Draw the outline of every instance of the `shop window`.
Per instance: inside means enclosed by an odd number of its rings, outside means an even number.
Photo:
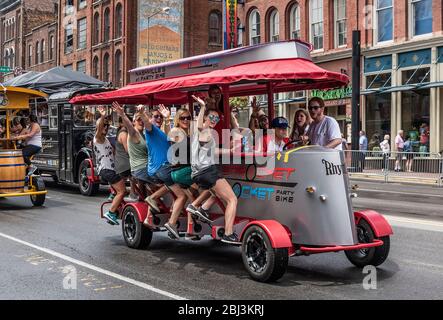
[[[58,118],[57,105],[51,105],[51,106],[49,110],[49,129],[57,129],[58,127]]]
[[[371,151],[375,147],[379,148],[379,143],[383,141],[383,137],[387,134],[391,134],[391,93],[386,93],[384,94],[373,94],[366,96],[366,131],[368,139],[373,142],[369,148]]]
[[[418,69],[414,69],[406,70],[402,72],[402,83],[403,85],[425,83],[430,81],[430,68],[420,68]]]
[[[368,90],[369,89],[380,88],[385,87],[383,88],[391,87],[391,81],[392,77],[390,72],[388,73],[380,73],[372,75],[368,75],[366,78],[366,82]]]

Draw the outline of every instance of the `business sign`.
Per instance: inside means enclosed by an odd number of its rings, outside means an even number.
[[[318,97],[324,100],[332,100],[345,99],[351,96],[352,94],[352,88],[353,87],[349,86],[348,87],[336,89],[328,90],[319,90],[315,89],[311,91],[311,97]]]
[[[0,66],[0,73],[7,73],[11,72],[11,68],[8,66]]]
[[[238,0],[223,0],[223,14],[224,18],[223,20],[224,42],[224,49],[229,49],[237,47],[237,37],[238,32],[237,27],[237,16]]]
[[[138,67],[161,63],[182,58],[183,54],[183,4],[184,0],[138,0],[138,6],[139,10],[138,15]],[[161,10],[166,7],[170,7],[168,15]]]

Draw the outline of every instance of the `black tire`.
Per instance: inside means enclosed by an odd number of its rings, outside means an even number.
[[[383,245],[381,246],[366,249],[347,251],[345,253],[349,261],[357,267],[362,268],[368,265],[377,266],[383,263],[387,259],[390,249],[390,237],[386,236],[379,238],[376,237],[374,231],[371,227],[368,222],[363,219],[361,219],[356,227],[357,227],[357,234],[359,243],[368,243],[373,242],[374,239],[378,239],[383,241]]]
[[[147,248],[150,244],[152,239],[152,230],[144,226],[142,222],[140,222],[135,208],[129,206],[124,209],[122,220],[122,231],[124,239],[128,247],[136,249],[143,249]]]
[[[94,196],[99,190],[100,184],[98,183],[94,183],[88,180],[87,173],[89,166],[88,162],[84,161],[82,161],[79,168],[78,175],[79,189],[82,195],[89,196]]]
[[[286,271],[288,264],[288,248],[272,248],[270,240],[267,234],[261,227],[255,225],[248,228],[243,236],[242,247],[242,257],[243,263],[252,278],[260,282],[272,282],[277,280],[283,276]]]
[[[30,198],[33,205],[39,207],[39,206],[43,206],[44,202],[45,202],[46,194],[43,194],[39,195],[31,195]],[[44,191],[46,190],[44,181],[43,180],[41,177],[34,176],[32,177],[33,181],[34,186],[35,184],[36,190],[37,191]]]

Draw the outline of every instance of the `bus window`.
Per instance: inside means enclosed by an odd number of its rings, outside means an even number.
[[[79,127],[86,126],[95,126],[95,122],[97,118],[95,107],[91,106],[74,106],[74,122],[75,126]]]
[[[37,113],[38,123],[42,126],[48,126],[49,124],[48,109],[48,105],[45,103],[38,103],[36,109],[37,107]]]
[[[58,118],[57,105],[52,105],[50,106],[49,119],[49,129],[57,129],[58,127]]]

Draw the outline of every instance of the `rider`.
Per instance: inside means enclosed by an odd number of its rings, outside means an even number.
[[[147,172],[148,158],[148,154],[146,142],[144,136],[144,126],[141,117],[141,113],[145,107],[141,105],[137,107],[138,111],[134,116],[132,123],[125,113],[123,108],[116,101],[112,105],[113,110],[119,115],[128,131],[127,146],[132,177],[137,179],[142,182],[152,186],[159,182],[148,176]],[[166,194],[168,191],[166,187],[162,186],[149,197],[150,201],[149,203],[151,207],[158,212],[160,211],[155,200]],[[157,110],[156,113],[160,113]]]
[[[172,168],[168,160],[167,156],[170,145],[167,135],[151,122],[155,116],[152,112],[149,117],[143,112],[141,115],[145,128],[145,135],[148,151],[148,175],[161,181],[173,192],[176,197],[172,207],[172,213],[168,222],[164,226],[169,232],[174,239],[178,239],[179,235],[176,224],[180,214],[186,202],[186,195],[180,186],[174,182],[171,176]],[[163,105],[161,109],[166,109]]]
[[[225,233],[220,241],[231,244],[239,244],[239,239],[236,233],[234,233],[233,227],[235,219],[237,206],[237,198],[227,180],[222,178],[215,163],[215,158],[216,154],[230,153],[232,150],[225,150],[217,148],[218,144],[215,140],[212,132],[220,120],[219,112],[213,108],[206,109],[206,104],[202,99],[192,96],[201,106],[197,122],[197,126],[194,130],[194,134],[192,138],[192,177],[194,182],[201,188],[205,190],[213,190],[218,198],[226,203],[225,220]],[[196,211],[196,215],[205,220],[209,220],[209,216],[200,214]],[[196,198],[196,202],[200,200]]]
[[[269,153],[282,152],[285,145],[289,142],[288,133],[289,124],[287,119],[283,117],[275,117],[271,123],[271,128],[275,129],[275,135],[269,134],[265,137],[265,142],[263,146],[263,152]]]
[[[31,166],[31,159],[30,161],[31,156],[37,154],[41,150],[42,146],[42,133],[41,128],[38,122],[37,116],[34,114],[30,114],[29,117],[30,125],[29,129],[26,133],[14,137],[14,140],[26,140],[26,146],[22,150],[25,163],[29,166]]]
[[[98,165],[98,174],[103,181],[109,183],[116,192],[116,194],[112,201],[111,208],[104,214],[104,218],[112,225],[118,225],[118,209],[126,193],[126,188],[122,177],[115,172],[115,163],[114,152],[111,144],[106,136],[109,128],[109,124],[106,118],[106,110],[102,106],[97,109],[101,116],[97,121],[96,130],[93,143],[94,143],[94,152]]]

